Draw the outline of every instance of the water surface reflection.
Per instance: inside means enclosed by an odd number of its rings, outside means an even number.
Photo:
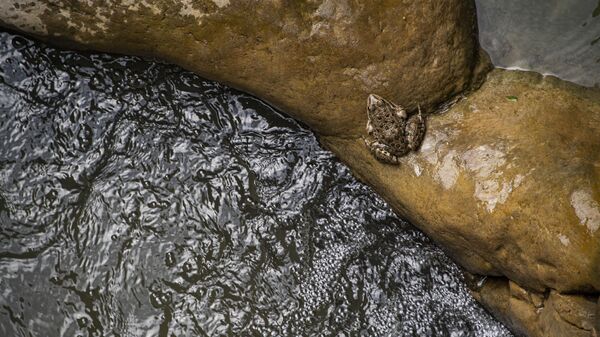
[[[563,79],[587,86],[600,86],[600,0],[486,0],[476,0],[481,44],[490,55],[495,65],[506,68],[531,70],[545,74],[555,75]]]

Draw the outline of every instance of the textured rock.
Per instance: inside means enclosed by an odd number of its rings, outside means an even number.
[[[399,167],[381,164],[372,157],[359,139],[324,138],[325,142],[365,180],[377,189],[394,207],[437,241],[472,273],[490,275],[502,275],[528,288],[544,291],[549,288],[564,292],[584,292],[596,294],[600,291],[600,150],[600,91],[582,88],[533,73],[494,70],[481,88],[443,115],[430,116],[427,134],[420,151],[403,158]]]
[[[596,300],[592,297],[577,295],[562,295],[552,290],[547,294],[539,293],[522,288],[513,282],[505,279],[493,278],[484,282],[482,287],[474,292],[474,296],[491,312],[497,317],[513,328],[515,332],[532,337],[596,337],[600,335],[600,329],[598,325],[600,318],[597,308]]]
[[[77,47],[162,58],[203,75],[257,95],[304,122],[321,134],[346,136],[360,133],[365,120],[364,99],[372,92],[389,97],[406,106],[433,106],[462,91],[472,83],[478,60],[474,2],[460,0],[382,1],[374,5],[371,1],[325,0],[300,1],[200,0],[110,0],[100,5],[88,0],[59,1],[53,0],[2,0],[0,4],[0,22],[4,25]]]

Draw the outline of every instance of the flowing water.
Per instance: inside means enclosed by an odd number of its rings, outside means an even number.
[[[494,64],[501,67],[512,69],[524,69],[557,76],[563,79],[587,86],[600,86],[600,0],[477,0],[478,16],[481,46],[489,53]]]
[[[424,235],[396,216],[372,190],[354,179],[349,170],[321,148],[312,133],[254,97],[203,79],[175,66],[128,57],[60,51],[17,35],[0,32],[0,336],[471,336],[510,336],[509,332],[472,300],[463,282],[460,270]]]

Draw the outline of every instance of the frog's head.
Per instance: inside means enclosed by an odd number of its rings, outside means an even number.
[[[385,127],[386,124],[394,124],[400,119],[406,119],[407,115],[404,109],[397,105],[375,94],[370,94],[367,99],[367,116],[370,123],[375,127]]]

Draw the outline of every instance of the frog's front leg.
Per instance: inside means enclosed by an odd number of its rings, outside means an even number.
[[[391,153],[389,146],[383,143],[376,141],[372,141],[368,139],[364,139],[365,144],[372,154],[379,160],[385,163],[395,165],[399,165],[399,157]]]

